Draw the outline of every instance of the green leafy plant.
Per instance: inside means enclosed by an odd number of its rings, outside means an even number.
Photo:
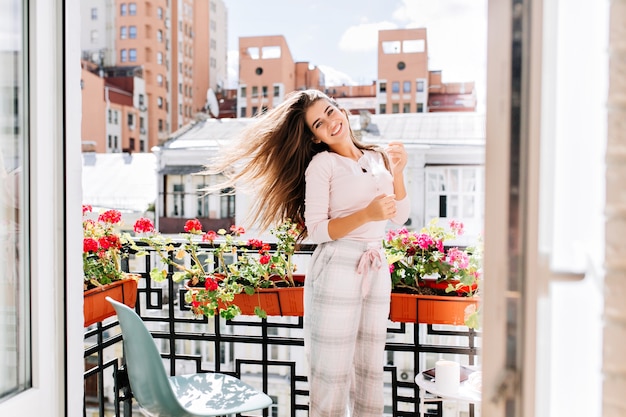
[[[229,232],[223,230],[203,232],[201,223],[196,219],[188,220],[184,227],[184,233],[180,233],[179,241],[155,231],[153,223],[148,219],[142,218],[135,223],[134,230],[138,235],[138,240],[146,244],[153,249],[165,267],[155,267],[150,272],[150,278],[157,282],[165,280],[168,275],[168,266],[173,269],[172,280],[176,282],[184,281],[187,288],[185,298],[196,315],[214,316],[217,311],[223,318],[232,318],[240,314],[240,309],[234,302],[236,295],[244,292],[251,295],[258,289],[280,286],[294,286],[293,273],[297,269],[292,259],[295,249],[296,241],[301,229],[290,221],[285,222],[271,232],[278,238],[277,249],[273,252],[270,245],[257,239],[242,240],[241,236],[246,232],[243,227],[232,225]],[[135,244],[134,249],[138,256],[148,254],[146,250]],[[255,312],[259,317],[266,317],[265,313],[259,306]],[[200,249],[201,242],[211,244],[209,249]]]
[[[221,317],[229,319],[237,316],[240,312],[238,307],[232,303],[236,294],[240,293],[244,287],[227,279],[226,263],[224,254],[229,252],[236,253],[238,245],[243,243],[235,241],[242,231],[233,225],[229,234],[224,230],[203,232],[201,223],[196,219],[189,220],[185,223],[184,231],[179,234],[180,241],[176,241],[173,237],[163,235],[157,232],[151,220],[146,218],[139,218],[132,229],[138,234],[138,240],[146,244],[155,251],[163,266],[157,266],[151,269],[150,278],[156,282],[163,282],[168,276],[168,266],[173,269],[172,278],[173,282],[184,282],[187,289],[184,300],[190,304],[193,312],[197,315],[214,316],[218,310]],[[149,252],[135,244],[133,248],[138,256],[144,256]],[[209,242],[212,246],[212,250],[201,249],[201,242]],[[214,245],[219,236],[224,237],[219,244]]]
[[[478,245],[462,249],[458,247],[445,248],[445,242],[456,238],[462,234],[464,228],[463,224],[454,220],[450,221],[447,229],[438,224],[439,219],[435,218],[425,227],[418,232],[409,230],[405,228],[389,231],[383,243],[391,274],[392,288],[397,291],[402,291],[431,294],[436,293],[450,293],[469,296],[474,295],[478,289],[480,279],[482,258],[482,246]]]

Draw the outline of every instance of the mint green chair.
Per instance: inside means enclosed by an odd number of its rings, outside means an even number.
[[[132,392],[143,412],[149,415],[163,417],[184,417],[217,416],[242,413],[267,408],[273,403],[270,397],[238,379],[229,375],[218,373],[200,373],[168,377],[161,357],[156,347],[154,340],[141,319],[134,310],[108,297],[106,298],[115,308],[122,332],[127,371]]]

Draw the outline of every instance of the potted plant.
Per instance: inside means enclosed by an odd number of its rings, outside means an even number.
[[[238,243],[234,239],[241,234],[241,230],[233,226],[230,235],[221,229],[218,233],[211,231],[203,233],[201,223],[196,219],[189,220],[185,223],[184,232],[179,233],[183,240],[178,242],[172,237],[163,235],[157,232],[151,220],[144,218],[139,218],[132,229],[139,235],[139,241],[143,242],[153,249],[165,267],[154,267],[150,272],[150,278],[156,282],[163,282],[168,276],[168,266],[173,269],[172,278],[173,282],[183,282],[187,290],[185,297],[186,302],[190,304],[194,314],[212,317],[219,311],[220,316],[227,319],[232,318],[240,314],[239,308],[233,302],[234,296],[242,291],[241,286],[227,279],[225,253],[236,253]],[[207,250],[200,249],[200,242],[210,242],[213,246],[211,253],[217,257],[217,262]],[[146,255],[148,251],[134,244],[133,248],[138,256]],[[216,248],[214,244],[219,234],[225,238]]]
[[[272,252],[269,245],[257,239],[250,239],[246,242],[240,238],[245,232],[243,227],[232,225],[229,232],[223,230],[203,232],[201,223],[196,219],[188,220],[185,224],[182,243],[176,243],[172,237],[167,237],[156,232],[151,221],[147,219],[140,219],[135,223],[134,230],[140,235],[139,239],[155,250],[163,264],[173,269],[172,279],[176,282],[185,282],[186,290],[185,298],[196,315],[214,316],[218,311],[220,316],[229,319],[241,314],[254,314],[265,319],[268,314],[293,315],[293,311],[284,311],[281,301],[283,295],[278,295],[277,288],[296,288],[304,279],[294,278],[295,265],[292,258],[294,252],[297,229],[290,221],[271,231],[279,238],[276,251]],[[168,278],[168,269],[156,267],[150,271],[150,278],[158,282]],[[200,242],[208,243],[212,246],[201,256]],[[147,254],[145,250],[135,246],[138,255]],[[273,306],[278,305],[277,311]]]
[[[476,324],[471,315],[477,308],[481,268],[482,252],[480,245],[463,248],[445,246],[445,242],[455,239],[463,233],[464,227],[462,223],[454,220],[450,221],[447,229],[438,224],[439,219],[432,219],[429,224],[418,232],[410,231],[405,228],[389,231],[383,243],[390,269],[392,284],[392,303],[390,317],[392,321],[409,322],[420,322],[434,324]]]
[[[244,291],[241,296],[237,296],[235,302],[241,307],[243,315],[252,313],[262,318],[273,315],[303,316],[303,295],[304,275],[295,273],[298,267],[293,261],[297,240],[302,231],[302,227],[288,219],[269,232],[277,238],[276,248],[273,252],[270,245],[257,239],[249,239],[236,261],[228,266],[228,273],[229,279],[242,285]]]
[[[128,236],[118,231],[121,223],[121,213],[116,210],[108,210],[100,213],[95,220],[86,217],[94,210],[88,205],[83,205],[83,262],[84,296],[84,327],[86,327],[116,314],[113,308],[104,298],[109,296],[134,308],[137,295],[137,275],[122,272],[121,265],[122,258],[127,255],[126,249],[129,244]]]

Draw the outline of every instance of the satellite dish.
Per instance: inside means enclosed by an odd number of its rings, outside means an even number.
[[[207,100],[206,107],[211,117],[217,118],[219,114],[219,105],[215,94],[212,88],[207,89]]]

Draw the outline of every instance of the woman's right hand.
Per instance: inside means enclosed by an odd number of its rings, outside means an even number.
[[[386,195],[382,194],[375,197],[369,204],[365,209],[367,216],[372,221],[388,220],[394,217],[396,213],[396,205],[395,194]]]

